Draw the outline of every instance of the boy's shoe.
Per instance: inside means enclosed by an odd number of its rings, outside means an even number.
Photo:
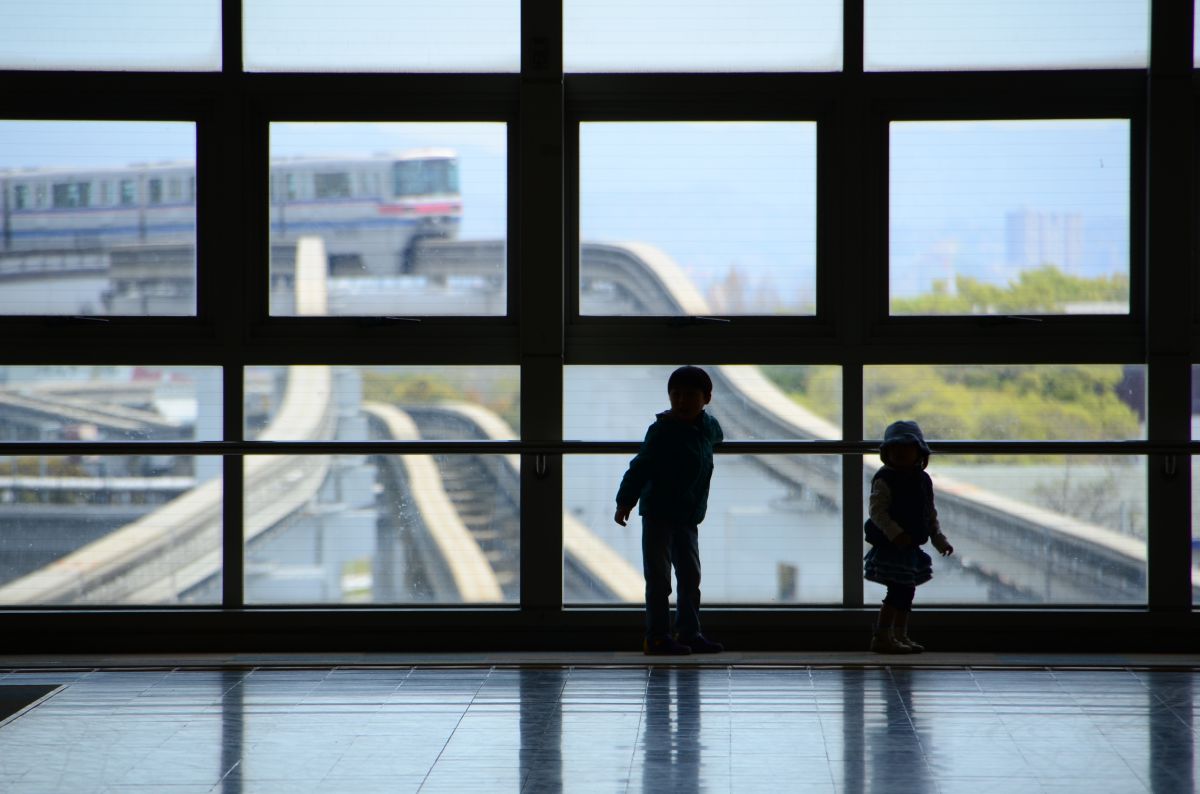
[[[702,634],[698,634],[689,639],[678,638],[678,641],[690,649],[691,653],[700,654],[713,654],[723,652],[724,648],[723,644],[709,639]]]
[[[666,637],[645,638],[643,644],[643,652],[647,655],[690,655],[692,652],[691,648],[686,645],[682,644],[671,637],[665,636]]]
[[[924,651],[925,647],[909,638],[906,631],[901,633],[895,633],[894,631],[893,637],[896,642],[907,646],[912,653],[920,653]]]
[[[888,654],[910,654],[916,652],[907,645],[899,643],[893,634],[891,627],[884,629],[879,629],[874,632],[869,648],[873,653]]]

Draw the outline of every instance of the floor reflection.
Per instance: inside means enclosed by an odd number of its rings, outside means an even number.
[[[1196,672],[1185,670],[1074,669],[661,667],[363,668],[335,669],[0,671],[0,685],[65,684],[52,698],[0,727],[0,792],[169,791],[173,792],[328,791],[376,792],[779,791],[874,793],[1111,791],[1172,794],[1196,789]]]
[[[242,761],[244,750],[245,707],[243,698],[244,690],[242,684],[246,672],[238,670],[225,670],[220,673],[220,682],[223,690],[220,703],[221,732],[220,769],[223,773],[219,790],[222,794],[242,794]]]
[[[670,791],[699,791],[703,759],[701,749],[702,712],[700,690],[702,672],[694,669],[650,669],[645,694],[641,752],[642,791],[648,794]]]

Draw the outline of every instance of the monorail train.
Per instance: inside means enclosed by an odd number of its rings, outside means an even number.
[[[456,153],[448,149],[419,149],[397,155],[356,158],[297,158],[271,162],[269,212],[272,248],[291,246],[303,235],[323,236],[331,263],[340,263],[340,271],[384,275],[402,272],[405,253],[414,240],[421,237],[455,238],[462,217]],[[196,178],[193,164],[162,163],[93,170],[47,169],[0,170],[0,254],[46,251],[93,251],[140,245],[194,245]]]

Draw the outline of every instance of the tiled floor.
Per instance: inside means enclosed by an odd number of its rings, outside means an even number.
[[[1134,669],[806,667],[382,667],[0,671],[0,685],[62,683],[67,685],[40,705],[0,726],[0,792],[165,792],[519,792],[962,792],[1192,792],[1197,779],[1196,672]]]

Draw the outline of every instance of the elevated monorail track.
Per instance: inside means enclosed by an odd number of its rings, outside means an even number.
[[[419,504],[413,530],[416,546],[431,581],[453,582],[456,589],[444,589],[441,598],[468,599],[479,592],[479,580],[485,580],[482,590],[492,592],[498,587],[505,601],[519,599],[520,533],[519,497],[520,485],[518,456],[507,454],[482,455],[458,454],[386,456],[387,466],[404,468],[397,478],[408,484],[408,496]],[[572,515],[564,512],[564,598],[569,602],[604,600],[637,601],[643,597],[642,574]],[[446,440],[505,440],[515,437],[510,427],[490,410],[474,404],[452,403],[404,407],[370,405],[366,409],[389,439],[408,440],[419,438]],[[454,506],[453,515],[443,508],[444,499]],[[426,468],[431,462],[437,468],[438,479]],[[487,562],[487,572],[477,563],[480,556]],[[440,521],[431,521],[430,516],[442,516]]]
[[[0,604],[115,604],[167,604],[188,601],[188,593],[210,581],[222,570],[222,483],[218,478],[204,483],[133,522],[1,587]],[[315,497],[328,472],[328,458],[284,455],[247,457],[244,467],[245,492],[253,495],[246,508],[244,542],[251,545],[257,537],[304,508]],[[281,441],[329,438],[334,422],[330,367],[291,367],[281,405],[262,436]],[[298,266],[314,277],[297,279],[297,303],[307,314],[324,314],[324,252],[319,240],[304,240],[299,247]]]
[[[1003,592],[1034,598],[1040,593],[1064,602],[1135,601],[1145,599],[1148,555],[1144,541],[1066,515],[1025,503],[951,478],[935,476],[941,522],[959,540],[965,566]],[[644,315],[705,316],[710,313],[707,303],[683,270],[661,251],[642,243],[586,244],[581,245],[581,281],[584,289],[606,289]],[[749,368],[718,366],[712,371],[716,388],[742,404],[742,412],[715,412],[724,426],[734,431],[742,424],[754,427],[756,437],[807,440],[838,438],[841,430],[796,404],[767,379]],[[761,466],[832,505],[841,501],[841,471],[825,456],[775,455],[759,457]],[[868,483],[878,464],[866,459],[864,477]]]
[[[964,567],[1004,592],[1061,602],[1133,601],[1144,600],[1147,562],[1145,541],[944,476],[936,478],[941,519],[958,541]],[[184,600],[221,571],[221,483],[210,480],[128,525],[61,558],[46,567],[0,587],[0,604],[124,603],[170,603]],[[409,490],[421,528],[421,554],[447,599],[479,604],[515,599],[519,561],[517,457],[499,455],[390,456],[393,480]],[[581,250],[584,289],[607,289],[636,304],[643,314],[705,317],[709,306],[677,264],[649,245],[584,244]],[[716,366],[712,371],[718,390],[740,409],[717,414],[732,435],[761,437],[802,440],[837,439],[840,429],[795,403],[753,368]],[[244,542],[252,546],[258,536],[305,510],[326,477],[329,456],[265,455],[246,458],[244,472],[247,501]],[[625,601],[641,600],[641,573],[571,515],[564,515],[564,586],[568,601],[588,593]],[[329,439],[335,420],[329,367],[298,367],[290,369],[285,395],[264,437],[279,441]],[[405,411],[372,405],[366,409],[388,438],[512,438],[494,415],[473,406],[414,407]],[[756,466],[833,507],[843,500],[840,456],[798,454],[757,455]],[[305,239],[297,253],[297,313],[319,315],[325,312],[327,263],[319,240]],[[434,244],[438,263],[463,262],[470,273],[490,272],[503,245],[478,241]],[[417,247],[412,265],[417,273],[434,265]],[[864,473],[869,480],[876,464],[867,458]]]

